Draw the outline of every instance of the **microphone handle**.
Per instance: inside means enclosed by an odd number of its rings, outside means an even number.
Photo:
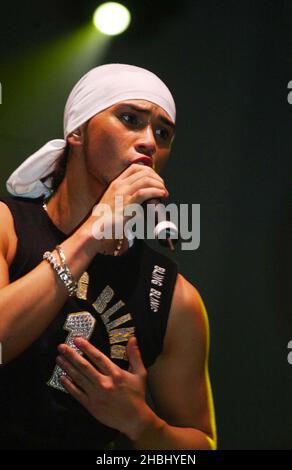
[[[175,224],[169,220],[169,213],[167,213],[165,218],[165,211],[161,208],[161,204],[163,205],[161,199],[157,198],[151,198],[147,200],[141,205],[151,205],[150,207],[154,209],[155,225],[154,234],[156,239],[158,240],[160,244],[169,248],[173,251],[174,249],[174,243],[177,243],[178,239],[178,230]],[[164,233],[163,237],[159,236]]]

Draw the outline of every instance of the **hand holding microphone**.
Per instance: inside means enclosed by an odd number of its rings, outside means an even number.
[[[172,243],[177,243],[179,234],[177,226],[170,220],[168,216],[169,214],[165,212],[165,207],[162,203],[161,198],[153,197],[146,200],[143,204],[145,209],[147,205],[147,211],[151,212],[151,216],[155,222],[154,237],[164,246],[168,246],[173,252],[174,248],[174,244]],[[142,159],[141,161],[136,164],[145,165]]]
[[[161,202],[162,199],[168,196],[168,192],[161,177],[146,163],[141,158],[141,161],[134,162],[127,167],[121,174],[112,181],[97,204],[106,204],[111,208],[111,212],[115,216],[107,222],[114,227],[116,222],[121,222],[124,224],[126,221],[122,206],[117,213],[115,206],[115,196],[123,196],[123,207],[136,203],[147,207],[147,211],[150,211],[152,217],[155,222],[154,236],[162,245],[167,246],[173,250],[173,243],[177,242],[178,236],[178,230],[175,224],[167,219],[165,211]]]

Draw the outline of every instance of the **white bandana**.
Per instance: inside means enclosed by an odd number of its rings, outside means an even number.
[[[66,146],[66,137],[96,114],[119,102],[128,99],[143,99],[154,103],[162,107],[175,122],[176,111],[174,100],[168,88],[154,73],[142,68],[125,64],[107,64],[92,69],[79,80],[72,90],[66,102],[64,114],[64,139],[57,139],[50,141],[29,157],[14,171],[6,182],[7,190],[15,196],[36,198],[42,195],[46,197],[52,193],[51,186],[51,178],[47,179],[45,185],[41,180],[54,171],[56,162],[63,152]]]

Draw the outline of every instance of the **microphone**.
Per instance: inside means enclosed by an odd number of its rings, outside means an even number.
[[[159,241],[160,244],[169,248],[173,251],[174,249],[174,244],[178,242],[179,233],[178,229],[175,223],[169,220],[169,212],[165,213],[165,209],[163,208],[163,204],[160,198],[151,198],[143,202],[142,206],[147,207],[147,211],[151,213],[152,220],[154,220],[154,235],[155,239]],[[145,165],[143,161],[138,162],[138,164]]]
[[[160,198],[151,198],[147,200],[141,205],[147,206],[147,210],[151,213],[152,220],[155,220],[154,235],[155,239],[159,241],[160,244],[169,248],[173,251],[174,249],[174,244],[176,244],[178,240],[179,233],[176,224],[169,219],[169,213],[163,208],[163,204]]]

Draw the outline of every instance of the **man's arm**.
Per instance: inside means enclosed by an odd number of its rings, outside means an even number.
[[[135,449],[216,449],[216,430],[214,408],[208,369],[209,337],[209,329],[207,313],[200,295],[194,287],[180,275],[178,275],[168,322],[162,353],[148,370],[148,380],[151,393],[156,409],[157,414],[150,410],[145,415],[145,420],[137,431],[137,435],[132,439]]]
[[[7,205],[0,201],[0,342],[2,346],[2,356],[4,365],[19,355],[37,339],[55,317],[64,304],[68,297],[68,291],[64,284],[60,282],[51,266],[46,261],[42,261],[33,269],[15,281],[10,283],[9,274],[9,265],[12,261],[10,253],[10,239],[17,238],[14,228],[13,217]],[[82,226],[61,244],[66,254],[67,262],[73,275],[77,279],[81,276],[95,255],[98,248],[101,244],[99,240],[90,238],[90,233],[84,231]],[[59,259],[58,253],[54,249],[53,254]]]

